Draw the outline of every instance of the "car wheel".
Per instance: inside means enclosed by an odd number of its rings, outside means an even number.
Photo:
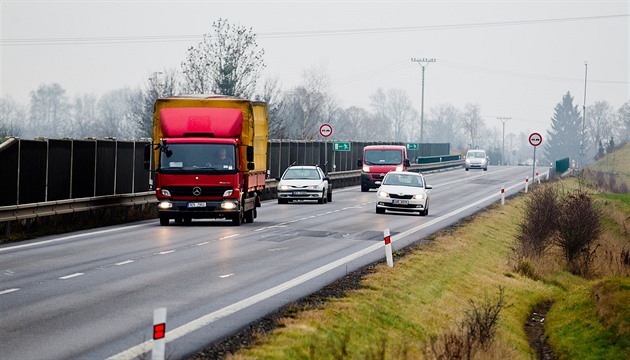
[[[425,205],[425,209],[422,211],[420,211],[420,215],[423,216],[427,216],[429,212],[429,205],[428,201]]]
[[[377,207],[376,208],[376,213],[379,214],[383,214],[385,213],[385,209],[384,209]]]
[[[288,200],[284,199],[282,199],[278,198],[278,204],[287,204],[288,202]]]
[[[486,166],[484,169],[484,171],[487,171],[488,170]]]
[[[465,168],[465,171],[469,171],[469,168]]]
[[[332,189],[329,189],[327,195],[327,200],[328,202],[332,202]]]
[[[160,216],[159,219],[159,221],[161,226],[165,226],[169,225],[169,223],[170,219],[168,217],[164,216]]]

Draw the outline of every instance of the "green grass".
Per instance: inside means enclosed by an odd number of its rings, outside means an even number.
[[[516,261],[511,260],[512,250],[523,210],[525,196],[509,199],[505,206],[495,205],[459,227],[432,236],[430,244],[396,260],[393,269],[383,264],[377,266],[374,272],[364,278],[360,289],[351,292],[344,298],[330,300],[320,308],[298,312],[296,316],[282,320],[280,327],[270,334],[260,336],[257,344],[235,354],[232,359],[408,359],[431,358],[428,348],[430,339],[455,329],[470,307],[470,301],[478,302],[497,296],[499,287],[504,289],[507,306],[500,314],[495,344],[488,352],[478,357],[486,359],[531,359],[535,356],[525,336],[524,323],[535,306],[544,301],[554,301],[546,320],[547,334],[557,356],[562,359],[628,359],[628,296],[630,292],[626,277],[606,287],[601,285],[601,280],[580,278],[550,266],[538,281],[515,272]],[[623,209],[627,206],[623,197],[602,197],[617,208]],[[599,286],[598,293],[609,300],[606,306],[595,302],[594,289]],[[569,180],[567,188],[575,187],[577,182]]]

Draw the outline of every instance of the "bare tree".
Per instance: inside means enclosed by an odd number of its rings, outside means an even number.
[[[373,125],[377,126],[373,130],[375,134],[378,134],[378,140],[385,141],[389,141],[393,140],[392,133],[392,119],[391,119],[387,109],[387,97],[384,90],[382,88],[378,88],[370,97],[371,105],[375,120]]]
[[[141,99],[137,102],[130,102],[135,107],[131,110],[138,129],[138,136],[143,137],[152,137],[153,110],[156,99],[160,98],[173,96],[178,93],[178,86],[179,78],[177,70],[173,69],[165,69],[158,72],[153,72],[148,78],[141,90]]]
[[[18,137],[22,135],[22,125],[26,118],[26,111],[25,107],[17,103],[12,98],[8,97],[0,98],[0,143],[4,139],[11,136]]]
[[[588,106],[586,110],[586,117],[588,120],[588,133],[591,139],[592,145],[591,149],[598,149],[598,144],[602,141],[608,142],[608,140],[614,135],[618,135],[613,133],[614,110],[608,102],[604,101],[596,101],[594,105]]]
[[[630,141],[630,99],[620,107],[617,112],[616,117],[616,121],[617,125],[620,130],[620,140],[625,141]]]
[[[374,116],[366,110],[362,108],[353,106],[341,111],[340,115],[335,126],[335,131],[339,139],[350,139],[358,141],[368,141],[375,138],[371,125],[372,125]]]
[[[252,97],[256,90],[256,84],[265,66],[263,59],[264,50],[257,47],[256,36],[251,28],[232,24],[223,18],[212,23],[213,34],[205,34],[202,42],[196,47],[189,47],[187,54],[187,58],[182,64],[184,79],[184,88],[186,92],[203,94],[212,93],[248,98]]]
[[[287,96],[287,107],[288,115],[292,120],[288,125],[290,134],[299,139],[314,139],[318,132],[318,128],[321,123],[329,122],[338,108],[330,91],[328,83],[328,77],[323,69],[316,67],[307,68],[303,73],[303,85],[294,88]]]
[[[460,117],[459,111],[451,104],[442,104],[430,109],[428,118],[426,122],[425,121],[427,138],[433,142],[444,143],[455,143],[461,132]]]
[[[479,105],[475,104],[466,104],[461,118],[462,120],[463,127],[469,141],[470,148],[474,148],[479,147],[480,135],[484,126],[484,122],[480,114],[480,109]]]
[[[32,136],[57,137],[69,136],[70,119],[69,112],[69,103],[64,89],[56,83],[45,85],[40,85],[37,90],[31,92],[30,110],[30,114],[27,132]]]
[[[70,109],[70,119],[71,123],[69,135],[75,138],[83,138],[93,136],[95,136],[94,131],[99,125],[97,113],[97,97],[92,94],[84,94],[75,98]]]
[[[133,90],[129,88],[124,88],[110,91],[102,96],[98,103],[99,121],[101,125],[97,130],[96,136],[101,137],[114,137],[120,139],[127,139],[134,138],[138,135],[137,123],[134,119],[133,104],[137,103],[137,99],[141,98],[139,90]]]
[[[410,99],[404,90],[396,89],[390,89],[386,95],[386,109],[387,115],[391,120],[393,136],[395,141],[405,142],[413,138],[417,129],[419,129],[418,122],[418,113],[412,107]]]
[[[281,89],[278,78],[269,78],[264,81],[262,88],[262,94],[258,97],[262,100],[267,102],[269,107],[269,138],[276,139],[285,139],[289,137],[289,128],[287,114],[287,106],[285,97]]]

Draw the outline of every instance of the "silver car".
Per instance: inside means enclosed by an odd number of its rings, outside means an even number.
[[[377,191],[376,213],[382,214],[389,210],[395,211],[418,212],[422,216],[428,215],[429,209],[429,191],[433,187],[427,184],[422,174],[411,172],[405,172],[393,171],[386,174],[381,185]]]
[[[482,169],[487,172],[489,160],[485,150],[477,149],[474,150],[468,150],[465,157],[465,162],[464,167],[466,171],[477,168],[478,169]]]
[[[286,169],[281,178],[277,178],[278,183],[277,188],[277,196],[279,204],[285,204],[290,201],[299,200],[316,200],[321,204],[332,201],[332,185],[330,180],[318,166],[291,166]]]

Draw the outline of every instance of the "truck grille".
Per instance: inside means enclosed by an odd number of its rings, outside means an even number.
[[[193,192],[194,187],[190,186],[175,186],[173,187],[165,187],[162,189],[168,190],[172,196],[197,196]],[[198,196],[222,196],[226,190],[233,189],[230,187],[212,187],[205,186],[199,187],[201,190],[201,192]]]

